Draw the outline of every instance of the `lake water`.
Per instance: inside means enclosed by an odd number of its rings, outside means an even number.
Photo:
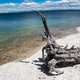
[[[12,41],[17,39],[18,37],[18,40],[23,37],[27,36],[32,35],[42,34],[42,32],[44,29],[43,24],[40,18],[40,16],[37,16],[37,13],[31,12],[26,12],[24,13],[12,13],[4,14],[0,14],[0,44],[4,43],[4,44],[9,42],[13,42]],[[70,28],[79,27],[80,25],[80,11],[42,11],[41,13],[44,15],[47,21],[48,26],[50,30],[54,30],[58,28],[59,29],[66,29]]]

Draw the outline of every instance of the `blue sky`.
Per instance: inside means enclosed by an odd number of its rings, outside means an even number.
[[[38,10],[38,11],[43,10],[58,10],[62,9],[60,10],[64,9],[62,10],[69,9],[80,9],[80,0],[1,0],[0,3],[0,13],[16,12],[21,11],[25,11]]]
[[[42,3],[46,1],[61,1],[59,0],[1,0],[0,3],[11,3],[9,2],[14,3],[18,3],[27,2],[31,2]]]

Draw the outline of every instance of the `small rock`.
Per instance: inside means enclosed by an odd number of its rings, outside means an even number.
[[[39,77],[39,79],[45,79],[45,77],[41,77],[43,78]]]

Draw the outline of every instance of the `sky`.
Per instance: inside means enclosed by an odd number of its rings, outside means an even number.
[[[39,11],[44,10],[60,10],[73,9],[80,9],[80,0],[0,0],[0,13],[6,13],[13,12],[26,11],[30,11],[35,10]]]

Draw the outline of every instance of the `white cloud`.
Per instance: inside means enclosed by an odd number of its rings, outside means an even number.
[[[14,7],[19,4],[15,3],[6,3],[4,4],[0,4],[0,7]]]
[[[28,3],[23,2],[23,3],[20,4],[19,7],[23,7],[27,6],[31,5],[30,6],[38,4],[34,2]]]
[[[19,4],[18,8],[21,9],[23,9],[27,11],[39,8],[40,6],[40,4],[38,3],[33,2],[29,3],[31,2],[27,3],[23,2],[24,3]]]
[[[35,0],[23,0],[26,2],[33,2]]]
[[[24,11],[37,10],[54,10],[58,9],[56,10],[63,9],[80,9],[80,0],[64,0],[60,1],[55,1],[57,2],[53,1],[44,1],[46,2],[39,4],[41,3],[31,2],[23,2],[19,4],[11,3],[0,4],[0,12],[6,12],[19,11]],[[31,1],[29,0],[24,0],[27,1]],[[16,5],[17,5],[17,6],[16,7]],[[4,8],[3,9],[3,7],[4,7]],[[12,8],[9,8],[10,7]],[[14,8],[13,9],[13,7],[14,7]]]

